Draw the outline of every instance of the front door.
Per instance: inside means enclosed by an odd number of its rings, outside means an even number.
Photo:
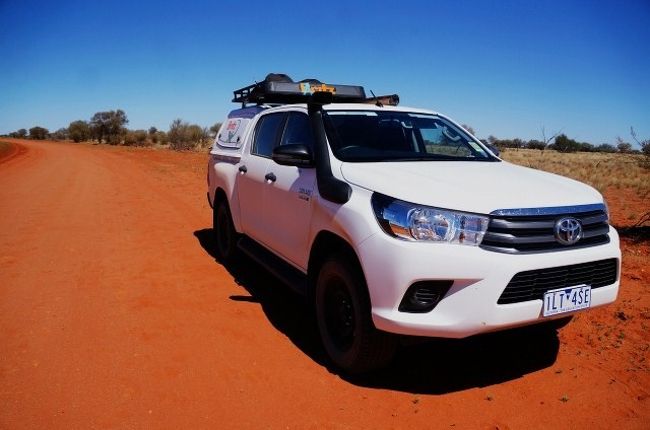
[[[316,177],[315,168],[303,168],[280,165],[271,160],[267,167],[266,175],[273,175],[276,181],[266,183],[263,200],[266,210],[264,235],[263,242],[275,252],[291,262],[299,268],[306,269],[309,255],[308,249],[313,203],[314,190],[316,186]],[[308,116],[301,112],[291,112],[288,117],[282,137],[280,141],[280,145],[301,143],[313,148],[313,135]]]

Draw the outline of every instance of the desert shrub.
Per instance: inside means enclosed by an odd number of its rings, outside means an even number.
[[[50,137],[55,140],[64,140],[68,139],[68,129],[66,128],[59,128],[58,130],[52,133]]]
[[[133,132],[135,134],[136,144],[139,146],[145,146],[147,143],[147,132],[144,130],[137,130]]]
[[[124,144],[128,146],[143,146],[147,145],[147,132],[144,130],[128,130],[124,136]]]
[[[616,152],[616,148],[612,145],[610,144],[604,143],[595,147],[594,150],[595,152],[599,152],[612,153]]]
[[[189,149],[194,146],[190,139],[189,132],[188,134],[189,123],[182,121],[180,118],[173,121],[170,125],[168,133],[169,142],[172,149],[178,150]]]
[[[595,148],[594,145],[591,144],[587,142],[583,142],[579,143],[580,147],[579,151],[586,152],[594,152]]]
[[[162,145],[166,145],[169,143],[168,134],[163,131],[157,131],[152,137],[152,142],[154,143],[158,143]]]
[[[533,140],[528,141],[526,144],[526,148],[531,149],[544,150],[546,147],[545,143],[541,141],[533,139]]]
[[[195,124],[190,124],[179,119],[175,119],[171,124],[167,134],[170,146],[170,148],[177,150],[193,149],[198,146],[202,146],[208,139],[208,129],[199,126]]]
[[[127,131],[127,132],[124,138],[124,145],[129,146],[134,146],[136,145],[136,141],[135,132],[133,131]]]

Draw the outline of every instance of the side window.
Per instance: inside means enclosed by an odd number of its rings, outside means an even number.
[[[304,144],[313,149],[313,134],[308,116],[302,113],[292,112],[289,116],[282,139],[281,145],[294,144]]]
[[[263,116],[257,124],[255,132],[255,139],[252,151],[253,154],[270,158],[273,150],[277,143],[279,138],[279,133],[286,117],[286,113],[277,113]]]

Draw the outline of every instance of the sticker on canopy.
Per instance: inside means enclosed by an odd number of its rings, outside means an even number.
[[[245,125],[251,120],[247,119],[237,118],[232,118],[226,123],[218,137],[218,143],[223,146],[232,147],[239,147],[241,144],[241,140],[243,132],[247,129]]]
[[[240,127],[241,123],[241,119],[237,119],[235,120],[231,120],[228,122],[227,129],[227,142],[229,143],[233,143],[232,139],[235,135],[236,137],[237,132]]]

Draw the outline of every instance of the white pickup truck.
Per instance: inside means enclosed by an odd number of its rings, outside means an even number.
[[[395,353],[397,334],[456,338],[560,319],[616,300],[619,286],[621,256],[617,232],[609,226],[607,208],[602,196],[589,186],[567,178],[507,163],[451,119],[432,111],[397,106],[398,96],[367,97],[362,86],[324,84],[315,80],[294,82],[284,75],[270,75],[263,81],[235,91],[234,101],[243,105],[229,114],[215,140],[208,161],[208,198],[213,211],[217,254],[226,264],[241,251],[312,300],[323,344],[331,360],[346,372],[363,372],[386,365]]]

